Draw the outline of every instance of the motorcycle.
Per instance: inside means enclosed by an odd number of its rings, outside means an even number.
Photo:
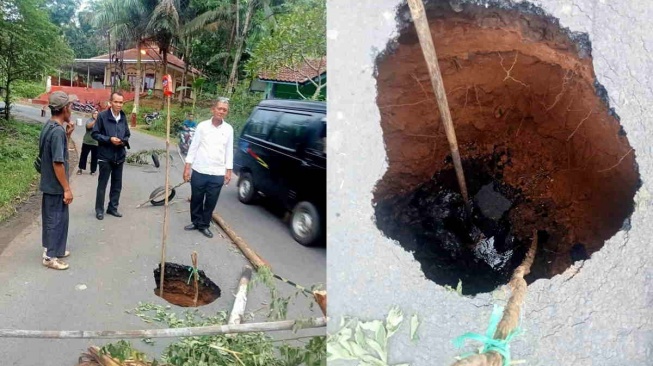
[[[179,145],[178,143],[180,154],[187,155],[193,137],[195,132],[195,127],[186,127],[184,126],[180,128],[178,135],[179,139]]]
[[[155,111],[156,112],[152,112],[145,115],[145,121],[147,125],[151,125],[154,121],[159,119],[160,117],[160,113]]]

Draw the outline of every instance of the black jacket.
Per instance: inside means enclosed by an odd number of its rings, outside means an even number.
[[[95,124],[91,133],[92,138],[99,142],[98,151],[98,159],[115,163],[121,163],[125,161],[126,155],[125,147],[130,148],[129,144],[130,132],[128,125],[127,118],[123,111],[120,112],[120,121],[117,123],[110,109],[99,113]],[[110,140],[111,137],[117,137],[124,143],[118,146],[114,145]]]

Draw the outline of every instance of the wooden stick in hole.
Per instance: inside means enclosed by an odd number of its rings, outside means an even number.
[[[458,181],[468,214],[471,213],[471,208],[463,169],[462,165],[455,131],[450,112],[436,53],[425,12],[424,6],[422,0],[408,0],[408,3],[420,43],[429,72],[430,78],[446,133]]]

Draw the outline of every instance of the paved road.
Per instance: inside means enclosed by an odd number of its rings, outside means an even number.
[[[40,265],[40,219],[28,227],[12,241],[0,256],[0,283],[2,287],[0,298],[0,328],[27,329],[91,330],[110,329],[142,329],[150,327],[132,315],[125,314],[125,310],[133,309],[139,301],[168,304],[153,295],[154,281],[152,272],[160,260],[163,216],[163,208],[150,206],[139,209],[134,207],[145,200],[153,189],[164,184],[165,165],[158,169],[152,166],[125,166],[120,210],[125,217],[119,219],[108,215],[102,222],[95,219],[93,210],[97,176],[73,175],[72,186],[75,199],[71,207],[71,226],[69,234],[70,269],[62,272],[49,270]],[[223,190],[216,210],[235,231],[269,262],[275,272],[307,286],[326,282],[326,248],[305,248],[294,242],[281,218],[263,207],[242,205],[237,199],[235,186],[233,182]],[[222,296],[212,304],[200,308],[205,313],[230,309],[242,268],[247,262],[226,237],[216,236],[210,240],[196,232],[185,232],[182,227],[189,222],[189,205],[185,200],[190,194],[190,186],[184,185],[178,189],[177,196],[170,207],[170,220],[167,249],[167,261],[189,264],[191,251],[198,251],[200,268],[223,289]],[[107,341],[71,340],[61,341],[8,339],[0,343],[0,356],[3,365],[70,365],[89,344],[103,344]],[[131,142],[132,152],[152,148],[166,148],[161,139],[134,131]],[[309,300],[301,296],[289,309],[289,318],[320,316],[319,307],[309,311]],[[247,311],[259,310],[269,299],[267,289],[258,286],[249,295]],[[175,149],[171,171],[171,184],[180,183],[183,166]],[[39,109],[17,105],[14,112],[22,116],[41,118]],[[139,347],[154,354],[159,353],[167,342],[161,340],[153,349],[135,339]],[[278,281],[278,288],[287,297],[296,290]],[[84,128],[77,128],[72,136],[80,147]],[[76,290],[76,285],[87,285],[85,290]],[[325,332],[321,329],[312,331],[318,335]],[[264,311],[260,311],[257,318],[262,319]]]

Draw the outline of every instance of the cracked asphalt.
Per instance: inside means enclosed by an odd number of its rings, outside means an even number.
[[[329,66],[332,71],[328,93],[330,166],[328,171],[329,223],[328,283],[331,290],[329,302],[330,331],[334,331],[341,316],[355,316],[367,319],[383,319],[392,306],[397,305],[409,316],[416,312],[421,322],[418,342],[410,342],[408,320],[390,342],[390,364],[405,362],[415,365],[450,365],[457,355],[476,349],[479,344],[468,344],[462,351],[453,348],[452,339],[467,332],[484,333],[494,304],[502,304],[497,294],[482,294],[472,298],[462,297],[426,279],[414,257],[376,229],[371,201],[373,187],[386,170],[386,159],[376,98],[375,59],[397,35],[396,7],[403,3],[399,0],[328,0],[328,22],[327,27]],[[562,27],[589,34],[597,79],[608,91],[610,105],[619,116],[636,154],[642,185],[635,198],[636,209],[631,218],[630,231],[620,231],[588,260],[551,279],[539,280],[529,286],[522,321],[523,332],[511,344],[512,360],[526,360],[528,365],[651,365],[653,353],[653,257],[649,239],[653,236],[651,182],[653,163],[652,137],[648,119],[651,114],[653,60],[649,52],[653,47],[653,5],[649,2],[629,0],[617,2],[606,0],[544,0],[531,2],[559,20]]]

